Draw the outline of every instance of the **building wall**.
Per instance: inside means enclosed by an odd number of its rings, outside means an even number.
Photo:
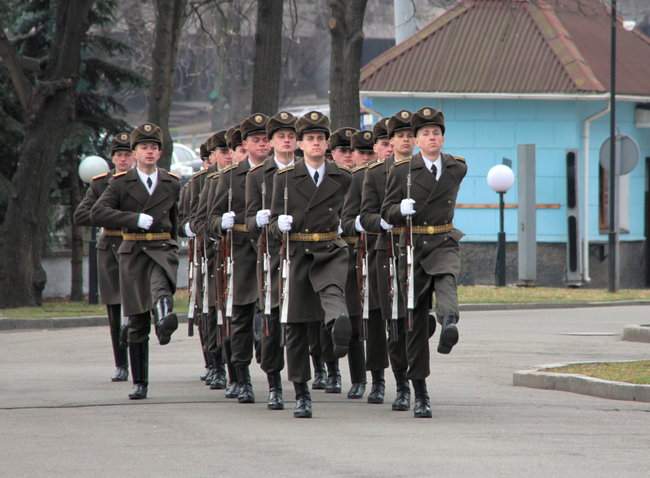
[[[497,205],[497,195],[489,189],[485,180],[488,170],[506,157],[513,160],[513,169],[517,175],[516,149],[518,144],[536,144],[537,204],[560,204],[560,209],[537,209],[538,242],[565,243],[567,234],[566,219],[566,187],[565,156],[568,149],[578,149],[581,172],[583,167],[583,123],[585,118],[605,108],[607,103],[600,101],[481,100],[402,98],[371,98],[370,108],[387,117],[403,108],[414,111],[424,106],[432,106],[444,111],[447,127],[444,151],[465,156],[469,167],[468,174],[459,192],[459,203],[486,204]],[[641,160],[629,177],[629,233],[621,235],[621,240],[637,241],[645,239],[644,224],[645,157],[650,157],[650,129],[637,129],[634,124],[635,103],[617,102],[617,123],[620,132],[630,135],[640,144]],[[589,238],[594,241],[604,241],[608,238],[598,231],[598,158],[600,145],[609,135],[609,114],[592,123],[591,130],[589,172]],[[479,242],[495,240],[498,227],[498,209],[457,209],[454,223],[467,234],[465,241]],[[506,214],[506,232],[509,240],[516,240],[517,209],[507,209]],[[518,203],[516,185],[506,195],[506,203]],[[580,188],[585,187],[580,173]]]

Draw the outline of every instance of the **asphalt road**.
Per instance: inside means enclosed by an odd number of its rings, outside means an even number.
[[[464,313],[461,320],[461,342],[449,357],[432,353],[432,375],[428,380],[434,415],[432,420],[415,420],[410,412],[391,412],[390,403],[394,397],[394,381],[389,373],[386,404],[377,406],[344,398],[349,383],[346,360],[342,361],[344,393],[336,396],[314,391],[314,419],[293,420],[291,401],[284,412],[265,409],[266,379],[257,366],[251,367],[258,404],[241,405],[225,399],[222,391],[211,391],[197,380],[201,369],[198,337],[189,338],[180,329],[167,347],[151,346],[149,400],[136,402],[126,399],[131,385],[109,383],[112,367],[107,328],[99,327],[44,331],[0,332],[0,477],[129,477],[133,476],[182,477],[341,477],[493,477],[650,477],[650,404],[614,401],[561,392],[512,387],[512,372],[549,363],[588,360],[647,359],[650,355],[649,344],[621,342],[623,325],[646,322],[650,307],[635,307]],[[285,376],[285,398],[293,400],[293,391]]]

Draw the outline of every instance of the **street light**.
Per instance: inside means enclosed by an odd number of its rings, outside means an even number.
[[[88,300],[89,304],[98,304],[97,269],[96,238],[96,227],[91,225],[91,239],[89,243],[88,263],[89,291]],[[84,158],[79,165],[78,172],[79,176],[84,183],[89,184],[94,176],[104,173],[109,172],[109,167],[106,161],[100,156],[91,155]]]
[[[504,194],[511,188],[514,183],[514,174],[511,168],[503,164],[499,164],[491,168],[487,175],[487,183],[490,188],[499,194],[499,205],[500,227],[498,235],[497,254],[495,276],[496,286],[506,286],[506,246],[504,226]]]

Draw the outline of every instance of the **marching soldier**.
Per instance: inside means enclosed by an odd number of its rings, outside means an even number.
[[[309,323],[324,321],[324,326],[328,333],[323,347],[339,358],[347,353],[352,332],[344,295],[346,283],[348,254],[346,244],[338,235],[344,196],[350,185],[350,173],[325,160],[325,153],[329,132],[329,118],[313,110],[297,120],[296,129],[299,145],[305,158],[275,173],[271,214],[271,229],[283,242],[283,251],[290,262],[287,279],[283,278],[283,300],[281,307],[287,307],[286,340],[288,375],[294,386],[296,395],[295,418],[308,418],[312,417],[312,406],[308,383],[311,377],[308,340]]]
[[[252,359],[254,341],[253,326],[257,301],[256,274],[257,252],[254,238],[249,234],[245,219],[246,213],[245,190],[246,176],[250,169],[262,163],[270,151],[266,133],[267,116],[257,113],[242,121],[240,128],[243,145],[247,152],[247,158],[237,164],[223,170],[215,195],[215,202],[209,225],[210,230],[223,236],[232,234],[233,279],[232,302],[231,360],[234,367],[239,387],[238,403],[254,403],[255,399],[250,376],[249,366]]]
[[[266,372],[269,386],[269,393],[267,407],[272,410],[284,410],[282,390],[281,372],[284,367],[284,352],[281,342],[281,335],[279,305],[280,240],[268,232],[273,183],[273,178],[277,171],[293,165],[296,146],[295,117],[290,113],[282,111],[268,119],[266,126],[266,135],[275,154],[249,171],[246,180],[246,220],[249,232],[253,237],[257,237],[257,270],[259,297],[259,309],[266,315],[263,335],[261,341],[261,367]]]
[[[169,343],[172,334],[178,326],[178,321],[173,309],[173,295],[175,291],[178,265],[177,228],[177,204],[180,186],[178,177],[157,166],[162,151],[163,137],[160,127],[151,123],[144,123],[131,133],[131,146],[136,163],[136,168],[115,175],[107,188],[91,210],[91,216],[96,223],[111,229],[122,229],[123,240],[118,250],[119,258],[120,294],[124,314],[129,317],[128,328],[128,342],[134,388],[129,399],[143,399],[147,397],[148,387],[148,344],[151,321],[150,312],[153,308],[156,332],[161,346]]]
[[[391,277],[391,257],[395,256],[399,231],[397,227],[391,232],[394,227],[381,217],[380,213],[385,194],[388,175],[395,161],[409,161],[414,144],[410,121],[412,115],[409,111],[401,110],[390,118],[381,120],[374,126],[375,148],[379,159],[369,166],[364,181],[360,217],[360,223],[366,231],[379,234],[373,246],[377,292],[382,320],[385,324],[390,324],[390,339],[388,343],[388,350],[391,366],[396,382],[396,397],[392,405],[393,411],[405,411],[410,409],[410,389],[407,377],[406,337],[405,333],[404,314],[394,301],[401,301],[400,288],[396,277]],[[377,393],[376,397],[378,403],[381,395]],[[380,383],[379,373],[376,382]]]
[[[114,383],[128,380],[128,352],[123,331],[119,280],[118,257],[117,251],[122,241],[121,231],[117,229],[102,229],[97,245],[97,255],[99,275],[99,285],[101,300],[106,305],[113,353],[115,365],[115,370],[111,379]],[[74,222],[79,225],[94,226],[90,212],[92,207],[107,187],[113,175],[128,171],[133,165],[129,133],[123,132],[116,135],[113,139],[111,147],[111,160],[114,166],[112,171],[94,177],[83,200],[78,206],[74,214]]]
[[[463,158],[440,152],[444,143],[445,126],[443,113],[432,108],[424,107],[412,115],[411,124],[420,152],[409,161],[397,161],[389,175],[385,199],[382,208],[382,217],[391,224],[409,227],[413,238],[411,242],[414,250],[413,273],[414,308],[412,312],[412,330],[407,330],[408,377],[413,383],[415,394],[414,417],[419,418],[430,418],[432,414],[425,378],[429,375],[429,310],[432,291],[436,297],[436,314],[442,330],[439,339],[438,352],[447,355],[458,340],[457,322],[459,318],[456,280],[460,271],[459,241],[463,234],[453,227],[453,217],[458,191],[467,171],[467,167]],[[400,239],[400,245],[406,245],[408,230],[404,230]],[[407,274],[406,268],[401,265],[405,258],[400,256],[400,273]]]
[[[348,169],[350,171],[355,168],[355,164],[351,144],[352,135],[358,131],[357,129],[349,127],[343,127],[332,132],[329,142],[329,150],[331,151],[332,159],[338,166]]]

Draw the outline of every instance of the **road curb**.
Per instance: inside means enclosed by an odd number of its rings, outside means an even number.
[[[549,390],[556,390],[592,396],[609,399],[631,401],[650,402],[650,385],[634,384],[604,380],[577,374],[569,374],[545,372],[545,369],[571,365],[586,364],[595,362],[572,362],[560,364],[549,364],[536,369],[519,371],[513,374],[513,385],[525,387]]]
[[[641,342],[650,343],[650,324],[643,324],[641,325],[629,325],[624,327],[623,335],[622,339],[628,341]]]
[[[564,309],[585,308],[600,307],[635,306],[650,306],[650,301],[644,300],[630,300],[628,301],[589,302],[557,303],[529,303],[521,304],[517,303],[503,304],[482,303],[474,304],[460,304],[460,311],[489,311],[512,310],[532,310],[555,309]]]
[[[88,317],[69,317],[53,318],[31,319],[0,319],[0,331],[24,330],[31,329],[60,329],[78,327],[84,327],[103,326],[108,325],[108,319],[104,316],[90,316]],[[187,318],[186,314],[178,314],[179,323],[187,323]]]

